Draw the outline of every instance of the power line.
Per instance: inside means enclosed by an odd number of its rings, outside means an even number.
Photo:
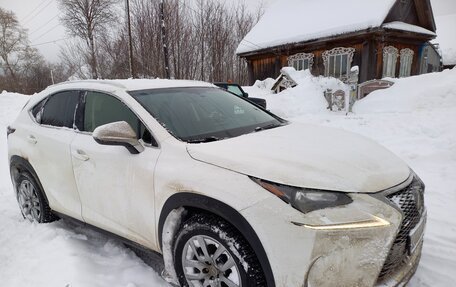
[[[51,4],[52,4],[54,0],[51,0],[43,7],[30,18],[23,23],[23,25],[27,24],[28,23],[38,15],[46,8]]]
[[[52,31],[56,28],[60,26],[60,23],[56,25],[51,28],[39,36],[34,39],[33,41],[39,40],[41,38],[45,35]]]
[[[35,33],[40,30],[53,20],[59,16],[58,14],[56,15],[45,23],[38,28],[31,32],[30,33],[29,35],[31,35]]]
[[[31,45],[30,46],[32,47],[39,46],[47,44],[54,43],[65,40],[70,39],[70,37],[66,37],[68,38],[63,38],[55,40],[42,43]]]
[[[47,0],[43,0],[38,4],[40,5],[38,5],[23,18],[22,21],[25,21],[32,13],[36,11],[36,9],[37,9]]]

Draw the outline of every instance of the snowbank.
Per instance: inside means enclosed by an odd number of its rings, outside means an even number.
[[[427,110],[432,110],[440,108],[456,107],[456,69],[446,70],[440,73],[434,73],[411,77],[400,79],[390,79],[396,83],[388,89],[375,91],[363,99],[355,103],[354,108],[354,113],[405,112],[413,112]]]
[[[312,76],[309,70],[301,71],[297,71],[291,67],[282,68],[282,73],[294,80],[298,84],[296,87],[287,89],[278,94],[273,94],[271,90],[275,80],[269,79],[262,81],[257,81],[253,87],[244,89],[249,92],[249,96],[256,97],[260,97],[266,99],[268,109],[274,113],[282,117],[294,117],[306,114],[326,113],[328,105],[324,97],[324,91],[329,88],[335,91],[340,89],[348,93],[348,86],[334,78],[327,78],[322,76],[316,77]]]
[[[7,162],[7,158],[6,133],[6,127],[17,117],[18,113],[22,108],[28,100],[30,96],[23,95],[15,93],[8,93],[4,90],[0,95],[0,196],[6,192],[11,193],[11,186],[9,178],[9,168]],[[0,208],[1,211],[1,205]]]

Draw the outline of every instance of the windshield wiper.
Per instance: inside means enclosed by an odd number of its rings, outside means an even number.
[[[214,136],[210,136],[210,137],[201,138],[193,139],[186,140],[187,143],[204,143],[217,141],[223,139]]]
[[[257,127],[253,130],[256,132],[270,129],[275,128],[281,126],[282,126],[282,124],[278,124],[275,123],[267,125],[261,127]]]

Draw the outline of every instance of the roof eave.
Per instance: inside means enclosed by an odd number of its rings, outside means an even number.
[[[384,31],[384,29],[380,27],[376,27],[374,28],[370,28],[362,30],[351,32],[335,35],[314,39],[297,42],[289,43],[273,46],[266,48],[240,53],[236,54],[240,57],[247,57],[260,54],[269,54],[267,53],[275,54],[279,51],[287,50],[291,46],[295,46],[314,45],[319,43],[324,42],[335,40],[341,40],[341,39],[354,37],[363,34],[373,34]]]
[[[401,33],[402,36],[411,36],[415,38],[419,38],[423,40],[430,41],[436,38],[437,37],[436,33],[435,35],[424,33],[417,32],[404,30],[392,28],[388,28],[384,27],[382,29],[386,32],[392,32]]]
[[[371,28],[354,32],[347,33],[310,40],[298,42],[284,44],[270,47],[237,54],[239,57],[246,58],[252,56],[264,54],[277,54],[281,51],[288,50],[290,46],[297,47],[295,46],[315,45],[324,42],[354,37],[363,34],[368,35],[372,35],[380,33],[386,33],[391,32],[398,33],[402,33],[402,36],[414,38],[418,38],[424,41],[429,41],[436,38],[436,35],[429,34],[402,30],[391,28],[379,27]]]

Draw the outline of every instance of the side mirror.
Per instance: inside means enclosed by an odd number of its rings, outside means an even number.
[[[244,92],[243,96],[246,98],[250,97],[249,96],[249,94],[245,92]]]
[[[96,142],[103,145],[121,145],[125,147],[133,154],[138,154],[144,151],[143,145],[138,141],[137,136],[135,132],[127,122],[123,121],[116,122],[107,124],[97,127],[94,131],[92,135]]]

